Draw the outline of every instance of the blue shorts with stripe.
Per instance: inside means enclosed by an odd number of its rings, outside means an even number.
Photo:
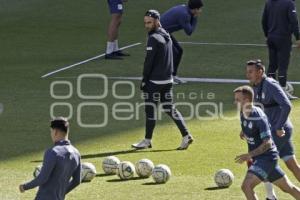
[[[112,14],[122,14],[123,12],[123,1],[121,0],[107,0],[109,7],[111,15]]]
[[[273,182],[283,177],[285,174],[278,164],[278,161],[276,160],[272,160],[256,159],[253,164],[249,167],[248,172],[249,173],[251,173],[257,176],[260,180],[264,182],[268,181],[269,182]]]
[[[292,131],[293,131],[291,127],[284,127],[285,132],[285,136],[281,137],[278,137],[276,133],[276,131],[272,131],[272,136],[275,144],[279,153],[280,158],[285,161],[289,160],[290,158],[294,156],[294,146],[293,146],[291,138],[292,138]]]

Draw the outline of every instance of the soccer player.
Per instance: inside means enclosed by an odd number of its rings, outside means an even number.
[[[132,145],[132,147],[138,149],[151,148],[152,146],[151,141],[156,122],[157,117],[155,113],[158,109],[158,104],[160,100],[163,110],[173,119],[180,131],[182,136],[182,144],[176,149],[181,150],[187,149],[193,141],[193,137],[188,131],[182,116],[180,112],[175,108],[173,103],[172,82],[173,60],[172,41],[169,34],[160,26],[160,14],[155,10],[150,10],[145,13],[144,21],[145,27],[148,32],[147,52],[144,64],[143,77],[141,88],[144,91],[146,120],[146,132],[145,139],[138,143]]]
[[[296,40],[297,47],[300,47],[300,40],[298,19],[294,0],[267,0],[264,10],[262,19],[262,23],[264,34],[267,39],[267,43],[269,52],[269,66],[267,74],[270,77],[276,79],[276,73],[278,69],[278,79],[281,86],[287,94],[290,99],[295,99],[297,98],[288,93],[286,85],[287,81],[287,74],[290,57],[292,46],[292,34],[295,36]]]
[[[123,11],[123,2],[125,2],[128,0],[107,0],[109,7],[111,15],[111,20],[108,29],[108,38],[106,52],[105,58],[108,59],[122,59],[122,56],[129,56],[129,54],[125,53],[120,50],[119,49],[118,42],[118,38],[119,28],[121,23]]]
[[[255,102],[259,103],[264,109],[264,113],[265,112],[271,125],[271,130],[273,138],[279,152],[279,156],[285,163],[288,168],[294,175],[300,182],[300,167],[296,158],[294,154],[294,148],[292,142],[293,125],[288,117],[291,109],[291,103],[286,94],[280,86],[277,81],[272,78],[268,78],[265,73],[265,67],[260,60],[252,60],[247,62],[246,76],[252,86],[253,86],[255,95]]]
[[[288,193],[296,199],[300,200],[300,189],[293,185],[278,165],[278,152],[272,138],[271,132],[267,116],[264,113],[259,107],[254,106],[253,102],[254,97],[254,93],[251,87],[247,86],[241,86],[234,90],[234,98],[238,108],[240,111],[241,128],[248,145],[249,152],[247,153],[236,156],[235,161],[240,164],[252,159],[254,162],[248,170],[242,185],[242,189],[247,199],[248,200],[254,200],[258,199],[254,191],[255,187],[262,182],[268,181],[279,187],[282,191]]]
[[[187,5],[184,4],[173,7],[165,12],[161,17],[161,24],[163,28],[171,34],[171,38],[173,43],[173,54],[174,70],[172,75],[174,76],[174,82],[178,84],[183,83],[185,82],[183,81],[177,77],[178,66],[179,66],[183,54],[183,50],[182,48],[178,42],[172,34],[173,33],[175,32],[183,29],[187,35],[191,35],[194,31],[196,28],[197,22],[197,18],[200,14],[201,13],[201,9],[203,6],[202,0],[189,0]]]
[[[24,192],[27,190],[39,187],[35,200],[65,200],[65,195],[80,184],[81,162],[80,155],[77,149],[72,145],[68,139],[69,131],[69,122],[64,118],[60,117],[51,121],[51,136],[54,146],[45,151],[44,158],[42,168],[40,174],[33,180],[27,183],[20,185],[19,188],[20,192]]]

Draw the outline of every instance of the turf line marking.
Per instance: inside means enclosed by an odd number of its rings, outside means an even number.
[[[65,67],[63,67],[52,72],[46,74],[42,76],[41,77],[41,78],[45,78],[62,71],[64,71],[71,68],[81,65],[86,63],[100,58],[105,56],[105,53],[98,55],[93,57],[79,62]],[[135,46],[141,45],[141,43],[136,43],[120,48],[120,50],[122,50],[134,47]]]
[[[188,82],[192,82],[207,83],[243,83],[248,84],[249,82],[248,80],[238,79],[231,79],[213,78],[192,78],[194,77],[188,78],[180,77],[180,79],[181,79]],[[142,80],[142,78],[140,77],[108,77],[108,79],[119,80]],[[300,82],[298,81],[288,81],[289,83],[297,85],[300,85]]]
[[[203,42],[178,42],[181,44],[199,45],[205,45],[222,46],[240,46],[261,47],[267,47],[267,45],[265,44],[257,44],[241,43],[221,43],[215,42],[217,43]],[[297,45],[293,45],[294,49],[296,46]]]

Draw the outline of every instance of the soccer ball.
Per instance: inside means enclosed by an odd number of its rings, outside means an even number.
[[[286,89],[285,87],[286,92],[287,92],[292,95],[293,93],[294,95],[294,89],[292,85],[293,84],[291,84],[287,82],[286,85]]]
[[[165,183],[169,180],[171,175],[171,171],[169,167],[167,165],[161,164],[156,166],[155,166],[152,173],[153,180],[157,183]]]
[[[33,174],[34,178],[35,178],[39,175],[41,171],[42,165],[39,165],[35,167]]]
[[[151,160],[147,159],[143,159],[139,161],[138,161],[135,166],[136,172],[137,173],[139,177],[146,178],[150,177],[152,173],[154,166],[153,162]]]
[[[117,171],[117,175],[119,176],[121,180],[127,180],[133,177],[135,172],[135,168],[133,164],[131,162],[127,161],[124,161],[119,163]]]
[[[96,173],[96,169],[95,166],[91,163],[86,162],[81,164],[81,181],[84,182],[89,182],[95,177],[97,172]]]
[[[107,157],[103,160],[102,165],[103,170],[105,173],[106,174],[110,174],[112,175],[117,173],[118,163],[119,165],[120,161],[117,157],[113,156],[108,156],[110,157]]]
[[[232,172],[228,169],[222,169],[218,171],[217,171],[214,178],[215,182],[216,183],[218,187],[229,187],[232,183],[234,179],[234,176]]]

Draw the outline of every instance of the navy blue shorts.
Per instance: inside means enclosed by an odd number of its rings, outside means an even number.
[[[107,0],[109,7],[111,15],[112,14],[122,14],[123,12],[123,1],[121,0]]]
[[[272,161],[260,159],[258,159],[254,161],[254,162],[250,167],[248,170],[248,172],[253,174],[257,176],[260,180],[264,182],[268,181],[269,182],[273,182],[283,177],[285,174],[280,167],[277,160]]]
[[[275,144],[279,153],[280,158],[285,161],[289,160],[290,158],[294,156],[294,148],[291,140],[292,134],[292,128],[288,128],[286,127],[284,128],[285,132],[286,132],[284,137],[279,137],[277,136],[275,131],[271,133]]]

